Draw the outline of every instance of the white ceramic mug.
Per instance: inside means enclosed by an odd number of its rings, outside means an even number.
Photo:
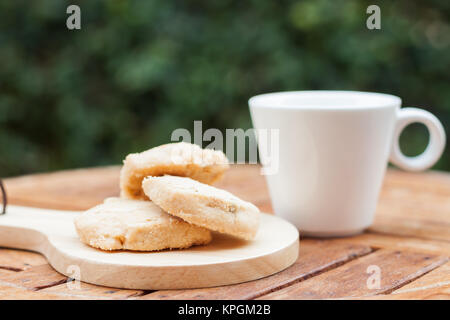
[[[380,189],[388,161],[403,169],[417,171],[429,168],[441,157],[445,144],[445,132],[439,120],[429,112],[415,108],[401,108],[401,99],[395,96],[386,94],[348,91],[298,91],[263,94],[250,98],[249,103],[253,124],[256,129],[279,129],[279,165],[276,173],[266,176],[274,210],[276,214],[285,218],[297,226],[303,234],[314,236],[345,236],[359,233],[372,224]],[[408,157],[402,154],[399,147],[399,137],[403,129],[408,125],[417,122],[422,123],[427,127],[430,134],[429,144],[423,153],[415,157]],[[259,139],[258,143],[260,154],[270,154],[268,141]]]

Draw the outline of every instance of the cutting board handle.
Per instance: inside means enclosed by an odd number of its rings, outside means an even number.
[[[6,213],[7,201],[7,196],[6,192],[2,179],[0,179],[0,186],[2,197],[2,210],[0,212],[2,215]]]
[[[48,245],[48,237],[58,233],[58,227],[62,221],[71,223],[70,222],[79,212],[63,211],[17,206],[9,205],[5,214],[0,215],[0,246],[12,248],[36,251],[45,255],[45,250]]]
[[[260,231],[254,241],[240,241],[238,245],[229,246],[234,241],[224,236],[215,236],[212,242],[207,246],[194,247],[187,250],[170,250],[158,252],[132,252],[128,251],[106,252],[92,248],[82,243],[77,236],[73,220],[80,212],[61,211],[14,206],[8,206],[7,213],[0,216],[0,246],[37,251],[44,255],[53,268],[66,276],[73,277],[74,267],[79,269],[76,278],[82,281],[110,287],[147,290],[197,288],[233,284],[258,279],[283,270],[295,262],[297,258],[299,245],[297,229],[286,221],[272,215],[261,214]]]

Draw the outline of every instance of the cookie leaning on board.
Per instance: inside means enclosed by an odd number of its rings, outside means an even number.
[[[121,249],[141,251],[150,251],[166,249],[185,248],[197,244],[208,244],[212,238],[209,229],[250,240],[255,237],[259,224],[259,210],[252,204],[244,201],[225,191],[208,185],[220,179],[229,166],[226,156],[220,151],[202,149],[198,146],[186,143],[165,144],[143,152],[128,155],[124,161],[120,177],[121,198],[108,199],[102,204],[87,211],[75,219],[75,225],[81,241],[91,246],[105,250],[117,250]]]

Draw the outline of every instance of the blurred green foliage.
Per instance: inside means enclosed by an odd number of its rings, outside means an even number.
[[[428,1],[292,0],[270,1],[192,0],[176,1],[110,0],[106,1],[18,0],[1,0],[0,6],[0,176],[4,176],[59,169],[118,163],[127,154],[169,141],[171,132],[178,127],[192,129],[194,120],[203,120],[203,128],[251,128],[247,102],[249,96],[270,91],[318,89],[334,89],[376,91],[394,94],[403,98],[403,105],[426,108],[441,119],[449,136],[450,118],[450,49],[450,1]],[[408,155],[422,152],[427,140],[426,131],[420,126],[411,126],[402,136],[402,147]],[[72,32],[66,28],[66,9],[69,4],[78,4],[81,8],[82,30]],[[382,30],[367,30],[366,25],[366,7],[374,3],[381,7]],[[450,171],[450,153],[448,149],[436,168]]]

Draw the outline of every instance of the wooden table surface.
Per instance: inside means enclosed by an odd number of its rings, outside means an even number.
[[[206,289],[149,291],[108,288],[82,283],[77,287],[64,276],[53,270],[42,256],[32,252],[0,248],[0,299],[305,299],[334,298],[377,299],[450,299],[450,174],[440,172],[410,173],[394,170],[388,170],[379,202],[374,225],[362,235],[346,238],[321,240],[302,238],[300,242],[300,254],[296,263],[284,271],[266,278],[236,285]],[[83,210],[101,202],[106,197],[118,195],[119,167],[84,169],[41,174],[6,179],[5,183],[11,204],[70,210]],[[255,204],[263,211],[272,212],[270,201],[264,177],[259,174],[259,167],[251,165],[236,165],[231,168],[224,180],[217,185]],[[374,286],[367,269],[380,271],[380,286]]]

